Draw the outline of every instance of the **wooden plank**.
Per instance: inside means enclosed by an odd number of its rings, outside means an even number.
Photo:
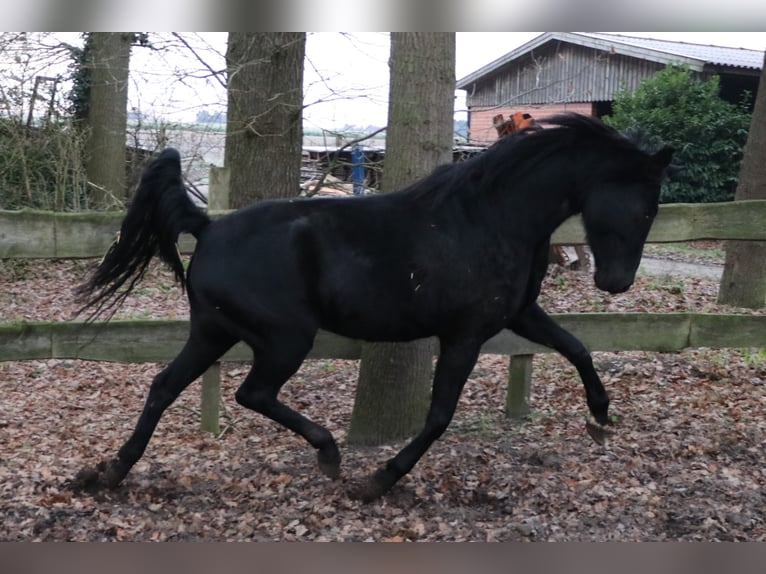
[[[576,245],[586,243],[584,226],[581,217],[578,215],[569,218],[562,223],[554,232],[551,237],[551,244],[568,245]]]
[[[691,316],[691,322],[689,347],[696,348],[702,347],[723,348],[766,348],[766,315],[730,315],[708,314],[696,314]]]
[[[700,204],[671,204],[661,205],[648,237],[648,242],[653,243],[680,242],[704,239],[766,240],[766,200],[743,200],[743,201]],[[580,216],[575,216],[564,222],[553,234],[552,243],[556,244],[573,245],[585,243],[585,233]]]
[[[504,330],[499,333],[484,343],[482,349],[482,353],[487,354],[496,354],[519,355],[532,354],[551,351],[546,347],[533,343],[523,338],[508,330]]]
[[[653,242],[670,242],[706,239],[755,240],[766,240],[766,200],[744,200],[740,201],[700,204],[675,204],[663,205],[649,235],[649,240]]]
[[[8,323],[0,325],[0,362],[7,361],[33,359],[47,359],[54,356],[51,340],[51,333],[55,327],[50,323]]]
[[[124,212],[97,212],[59,213],[31,210],[9,211],[0,209],[0,259],[19,258],[87,258],[103,256],[115,238],[124,216]],[[194,237],[183,233],[179,239],[179,247],[182,253],[191,253],[195,245]]]
[[[44,212],[35,212],[26,210],[14,211],[0,210],[0,258],[40,258],[51,257],[55,252],[55,227],[53,214],[40,215]]]
[[[186,339],[189,327],[186,320],[115,320],[108,323],[22,323],[0,324],[0,361],[48,358],[84,359],[120,362],[167,362],[176,356]],[[563,326],[577,336],[593,351],[640,350],[662,352],[676,352],[686,348],[707,347],[725,348],[766,347],[766,315],[731,315],[680,313],[574,313],[551,315]],[[313,359],[328,358],[359,359],[361,343],[320,330],[309,358]],[[517,355],[551,352],[547,348],[533,344],[506,330],[484,343],[482,353]],[[244,344],[237,344],[222,360],[250,361],[253,353]]]
[[[99,322],[95,323],[75,322],[51,324],[52,354],[53,358],[66,358],[130,363],[135,362],[167,362],[177,355],[186,339],[188,331],[188,321],[180,320],[115,320],[108,323]]]
[[[119,228],[124,212],[55,213],[30,210],[12,211],[0,211],[0,258],[63,258],[100,257],[105,253]],[[658,243],[710,239],[766,240],[766,200],[748,200],[744,201],[704,204],[676,204],[662,205],[650,232],[648,241]],[[585,243],[585,235],[580,216],[576,216],[567,220],[553,233],[552,243],[571,245]],[[184,233],[179,240],[182,253],[190,253],[194,247],[194,239]],[[211,217],[217,217],[229,212],[225,210],[212,210]]]
[[[689,347],[690,313],[577,313],[573,314],[552,314],[555,320],[563,327],[579,338],[591,351],[621,351],[626,350],[668,352],[676,352]]]
[[[320,331],[315,339],[312,349],[308,356],[310,359],[338,359],[357,360],[361,358],[361,352],[362,342],[350,339],[328,332]]]
[[[666,352],[679,351],[689,346],[690,314],[686,313],[578,313],[564,314],[550,314],[560,325],[576,336],[592,351],[640,350]],[[506,330],[486,342],[482,349],[484,353],[519,355],[552,351],[548,348],[528,341]]]
[[[94,256],[102,257],[115,239],[124,216],[124,212],[79,212],[77,213],[56,213],[52,220],[55,230],[55,242],[53,249],[56,258],[80,258]],[[44,212],[40,212],[41,217],[48,216]]]

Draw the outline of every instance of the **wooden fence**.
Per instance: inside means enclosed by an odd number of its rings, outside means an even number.
[[[31,210],[13,211],[0,211],[0,259],[13,258],[84,258],[102,256],[112,241],[124,214],[120,212],[95,212],[73,213],[47,212]],[[700,239],[725,239],[766,240],[766,199],[733,202],[704,204],[680,204],[662,205],[647,240],[656,243],[689,241]],[[552,243],[570,245],[584,243],[584,231],[579,217],[573,217],[560,226],[553,236]],[[194,239],[190,236],[183,235],[180,242],[181,252],[193,251]],[[212,210],[213,217],[227,211]]]
[[[553,315],[563,326],[575,334],[593,351],[619,351],[624,350],[674,352],[697,347],[731,348],[766,347],[766,315],[720,315],[697,313],[567,313]],[[0,324],[0,361],[55,358],[82,359],[125,362],[163,362],[172,359],[182,346],[188,331],[188,322],[181,320],[129,321],[100,324],[42,322],[32,323]],[[119,213],[55,213],[32,211],[0,212],[0,258],[80,258],[101,256],[112,241],[123,215]],[[766,240],[766,199],[715,204],[684,204],[662,205],[647,241],[658,243],[710,239]],[[532,354],[549,351],[505,330],[486,343],[482,352],[510,355],[509,385],[506,404],[507,414],[514,417],[527,413]],[[310,357],[359,359],[361,343],[320,331]],[[560,244],[582,244],[585,233],[577,216],[565,222],[554,234],[553,242]],[[217,368],[211,371],[211,384],[203,394],[203,399],[217,409],[218,403],[216,386]],[[222,360],[250,360],[250,353],[243,345],[237,345]],[[180,247],[184,253],[193,250],[193,238],[183,236]],[[217,411],[212,422],[208,413],[204,424],[213,431],[217,426]]]

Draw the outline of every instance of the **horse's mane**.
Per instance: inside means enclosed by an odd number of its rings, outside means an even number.
[[[531,130],[518,132],[502,137],[483,152],[462,162],[441,165],[425,178],[399,191],[415,200],[423,200],[435,205],[456,194],[468,199],[484,189],[497,188],[500,181],[510,181],[520,178],[555,153],[577,146],[586,141],[601,142],[611,150],[638,150],[637,146],[615,129],[595,117],[572,113],[563,113],[543,119],[538,123],[553,126],[542,130]]]
[[[540,120],[541,123],[554,125],[574,131],[577,135],[594,137],[604,139],[622,147],[635,147],[628,139],[614,128],[596,117],[574,113],[562,113]]]

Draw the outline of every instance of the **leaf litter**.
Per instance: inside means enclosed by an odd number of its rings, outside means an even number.
[[[508,357],[483,354],[467,384],[451,426],[407,476],[380,500],[365,505],[346,496],[346,487],[391,457],[404,443],[362,448],[345,445],[358,370],[356,361],[308,361],[284,388],[281,398],[334,432],[343,453],[342,478],[332,482],[317,471],[314,452],[301,438],[235,403],[232,397],[249,365],[225,362],[222,369],[222,432],[218,437],[199,431],[199,386],[192,385],[166,412],[145,454],[118,489],[93,495],[72,492],[66,484],[81,468],[113,455],[133,429],[152,378],[164,365],[54,360],[0,362],[0,517],[0,541],[654,541],[677,540],[766,541],[766,356],[761,349],[695,349],[676,354],[634,352],[594,353],[594,361],[612,399],[613,431],[604,445],[594,443],[585,430],[587,413],[582,386],[573,367],[556,354],[535,355],[530,414],[521,423],[504,417]],[[547,277],[540,300],[548,311],[753,312],[716,305],[717,283],[701,278],[640,275],[630,292],[613,297],[596,291],[586,273],[556,272]],[[86,274],[86,261],[0,262],[0,321],[72,320],[76,309],[70,291]],[[117,316],[188,317],[186,302],[167,271],[157,265]]]

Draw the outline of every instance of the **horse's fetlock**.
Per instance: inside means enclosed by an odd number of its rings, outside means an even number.
[[[609,423],[609,417],[608,413],[610,400],[606,396],[601,399],[588,402],[589,409],[597,422],[602,425],[605,425]]]

